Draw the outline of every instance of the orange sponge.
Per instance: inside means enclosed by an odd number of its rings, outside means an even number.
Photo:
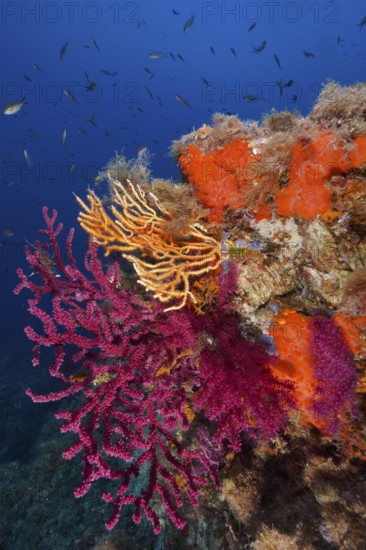
[[[291,156],[292,160],[289,169],[289,185],[276,193],[275,201],[278,214],[288,217],[296,214],[302,217],[310,219],[316,215],[327,211],[331,206],[331,190],[323,185],[332,174],[345,173],[354,168],[360,167],[366,160],[366,136],[356,137],[353,141],[352,147],[346,151],[341,144],[335,146],[333,133],[328,130],[320,131],[317,138],[312,142],[306,144],[299,142],[294,145]]]
[[[295,142],[291,152],[291,159],[288,169],[289,184],[282,189],[278,188],[274,190],[274,201],[278,215],[289,217],[296,215],[309,219],[319,214],[331,211],[331,190],[324,185],[333,174],[343,174],[366,163],[366,136],[359,136],[350,141],[346,149],[343,143],[337,143],[331,130],[321,130],[315,139]],[[259,155],[254,155],[247,142],[242,139],[236,139],[219,149],[204,153],[195,145],[189,145],[185,154],[180,155],[178,161],[181,169],[195,189],[199,199],[210,211],[209,221],[221,222],[224,209],[228,207],[235,210],[241,207],[250,207],[257,220],[271,217],[271,208],[262,194],[249,205],[243,195],[248,183],[261,182],[266,176],[258,169],[261,159]]]
[[[272,365],[272,369],[275,375],[282,379],[290,380],[295,384],[294,396],[296,403],[297,409],[301,411],[308,420],[310,420],[315,425],[316,421],[311,412],[310,408],[314,395],[314,390],[316,383],[312,368],[312,357],[310,347],[310,318],[295,311],[290,309],[285,309],[280,312],[272,326],[270,331],[275,341],[278,355],[280,360]]]
[[[224,208],[229,207],[234,210],[246,206],[243,196],[243,191],[247,182],[256,178],[255,174],[257,159],[252,153],[246,141],[237,139],[220,149],[203,154],[196,145],[189,145],[185,154],[180,155],[178,161],[181,169],[195,188],[199,199],[206,206],[212,210],[208,221],[221,221]]]

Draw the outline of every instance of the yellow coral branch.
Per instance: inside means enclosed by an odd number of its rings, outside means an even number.
[[[139,277],[138,281],[158,299],[162,302],[175,302],[164,311],[183,308],[190,301],[196,304],[197,298],[192,290],[193,283],[202,276],[217,269],[222,262],[220,242],[206,234],[205,229],[197,224],[191,224],[182,239],[175,239],[164,231],[164,224],[169,217],[169,212],[163,208],[155,194],[149,193],[149,200],[144,190],[128,181],[126,187],[109,175],[112,193],[113,204],[111,208],[113,219],[107,214],[101,201],[92,190],[88,193],[89,207],[79,197],[75,197],[83,209],[77,218],[85,231],[89,233],[99,245],[104,246],[107,255],[114,251],[120,252],[123,257],[132,263]]]

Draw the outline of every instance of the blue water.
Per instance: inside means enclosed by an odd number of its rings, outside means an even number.
[[[25,374],[24,361],[15,359],[22,353],[27,354],[32,347],[23,334],[23,327],[30,320],[26,310],[26,292],[16,298],[11,291],[17,282],[16,267],[25,265],[23,245],[35,240],[37,229],[43,226],[42,205],[57,209],[66,227],[75,226],[78,210],[73,191],[83,198],[98,172],[115,153],[123,151],[127,158],[135,158],[140,147],[147,147],[153,156],[151,165],[154,176],[179,179],[179,171],[168,150],[173,140],[210,121],[214,112],[231,112],[243,119],[257,119],[272,110],[297,109],[304,115],[308,114],[323,84],[330,79],[346,85],[366,79],[366,26],[358,25],[366,13],[366,6],[361,0],[321,1],[213,2],[182,1],[29,2],[22,2],[3,2],[0,9],[1,57],[1,105],[26,97],[26,104],[18,114],[10,116],[1,115],[0,180],[0,333],[1,357],[7,357],[2,376],[3,388],[10,388],[5,402],[21,399],[22,375],[25,387],[40,374],[29,365],[30,374]],[[78,254],[86,243],[86,236],[78,228],[75,239]],[[7,455],[9,459],[18,458],[24,450],[20,443]],[[192,14],[194,19],[192,28],[184,33],[183,27]],[[151,59],[148,54],[156,51],[164,53],[162,59]],[[88,91],[85,70],[90,80],[96,83],[95,89]],[[280,93],[279,80],[293,83]],[[66,88],[77,100],[71,101],[64,93]],[[60,59],[61,47],[68,42],[64,57]],[[182,105],[176,98],[177,94],[191,105]],[[266,45],[260,53],[253,53],[264,41]],[[254,96],[257,101],[243,101],[244,96]],[[64,128],[66,132],[65,145],[60,144]],[[28,165],[24,155],[25,148],[31,160]],[[118,73],[113,76],[103,74],[101,70]],[[7,405],[2,407],[3,417],[7,410]],[[280,63],[280,68],[274,58],[275,53]]]

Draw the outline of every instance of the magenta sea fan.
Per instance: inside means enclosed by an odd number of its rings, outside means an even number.
[[[85,274],[78,269],[72,251],[73,230],[67,235],[65,263],[57,239],[62,229],[62,223],[55,226],[57,215],[55,210],[50,217],[44,207],[45,229],[40,231],[47,237],[45,242],[37,241],[33,247],[26,247],[26,257],[36,277],[28,278],[22,270],[17,270],[21,281],[15,289],[15,294],[26,288],[33,294],[28,301],[30,313],[40,321],[42,329],[39,333],[29,326],[25,330],[34,347],[33,364],[38,366],[42,349],[48,347],[54,348],[54,359],[49,369],[51,376],[61,381],[61,390],[40,396],[28,388],[27,393],[35,402],[56,401],[75,394],[83,396],[78,409],[56,413],[56,417],[63,421],[61,432],[73,432],[77,439],[63,455],[68,460],[82,454],[83,469],[81,485],[74,491],[77,498],[85,495],[93,482],[102,478],[119,481],[117,494],[105,493],[103,499],[114,506],[113,515],[106,525],[111,530],[117,522],[123,505],[135,504],[134,521],[140,523],[143,511],[153,525],[155,534],[160,531],[160,522],[153,503],[158,498],[176,526],[182,528],[185,523],[178,511],[186,494],[193,505],[197,505],[200,486],[205,485],[208,476],[218,482],[209,462],[200,450],[184,448],[176,432],[190,427],[185,408],[189,386],[186,382],[196,371],[196,336],[183,312],[173,312],[168,316],[157,301],[145,302],[139,294],[126,290],[119,264],[115,263],[105,270],[97,256],[97,246],[91,245],[85,255]],[[70,353],[74,369],[70,373],[67,358]]]

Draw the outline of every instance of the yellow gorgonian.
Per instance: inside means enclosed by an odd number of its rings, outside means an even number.
[[[180,309],[190,301],[194,304],[200,301],[193,287],[194,282],[216,270],[221,265],[221,243],[207,234],[205,229],[198,223],[191,224],[179,239],[167,234],[164,227],[171,216],[153,193],[147,193],[140,186],[132,184],[128,179],[125,185],[109,176],[112,197],[111,214],[107,213],[100,198],[91,190],[88,195],[89,206],[76,196],[82,210],[77,218],[85,231],[92,235],[94,241],[105,248],[107,255],[114,251],[120,252],[123,257],[132,263],[138,276],[138,281],[158,299],[162,302],[171,304],[165,311]]]

